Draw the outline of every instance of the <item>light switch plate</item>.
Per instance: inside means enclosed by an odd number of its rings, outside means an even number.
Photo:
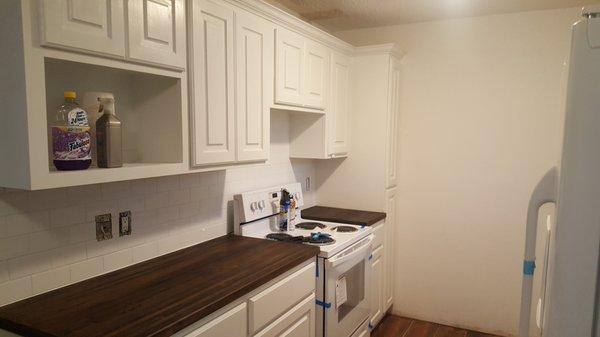
[[[110,213],[106,214],[102,214],[95,217],[96,229],[96,237],[97,241],[107,240],[112,238],[112,217]]]

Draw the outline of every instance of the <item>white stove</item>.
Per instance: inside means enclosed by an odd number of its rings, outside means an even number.
[[[360,328],[367,324],[370,316],[370,295],[369,291],[370,275],[369,260],[371,255],[372,227],[310,220],[301,218],[301,209],[304,204],[300,183],[294,183],[281,186],[234,195],[234,233],[238,235],[287,242],[291,244],[305,244],[318,246],[320,250],[317,260],[316,290],[316,337],[350,337]],[[280,198],[285,188],[295,200],[297,207],[296,218],[289,223],[287,231],[280,231],[278,220]],[[342,304],[336,297],[336,290],[341,284],[348,290]]]

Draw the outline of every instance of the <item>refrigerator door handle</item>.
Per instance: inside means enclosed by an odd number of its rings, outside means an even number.
[[[533,283],[533,277],[535,265],[535,256],[537,231],[538,213],[541,206],[546,203],[556,203],[557,190],[558,186],[558,169],[554,166],[546,173],[536,186],[530,198],[527,212],[526,231],[524,262],[524,272],[522,284],[521,309],[520,314],[519,333],[518,337],[529,337]]]

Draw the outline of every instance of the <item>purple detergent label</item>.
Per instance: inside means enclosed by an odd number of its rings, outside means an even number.
[[[53,160],[91,160],[91,134],[90,127],[86,126],[78,127],[64,126],[56,126],[52,128],[53,152]]]

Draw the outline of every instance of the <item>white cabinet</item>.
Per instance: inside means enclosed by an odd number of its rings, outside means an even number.
[[[41,44],[45,46],[59,47],[81,51],[86,51],[120,57],[125,57],[125,16],[123,0],[41,0],[40,5],[40,22]]]
[[[274,28],[269,22],[242,10],[237,9],[222,1],[203,0],[190,2],[190,64],[192,153],[192,166],[204,166],[230,164],[248,161],[265,161],[269,158],[270,109],[273,87]]]
[[[177,67],[184,69],[186,62],[186,41],[185,0],[128,0],[127,5],[128,31],[128,55],[130,59],[156,64]],[[77,0],[83,2],[95,2],[87,0]]]
[[[204,325],[188,334],[184,337],[246,337],[247,311],[247,306],[245,302],[221,315]]]
[[[276,104],[286,105],[321,110],[325,110],[329,78],[329,64],[330,52],[328,48],[296,33],[290,31],[282,27],[278,27],[276,31],[275,100]]]
[[[326,94],[328,86],[329,74],[329,63],[330,53],[329,49],[322,45],[307,39],[305,43],[304,66],[305,64],[304,74],[305,78],[303,88],[305,101],[304,106],[311,108],[323,110],[326,106]]]
[[[277,28],[276,33],[276,59],[275,72],[276,76],[275,99],[275,103],[302,107],[304,102],[302,85],[303,80],[304,60],[304,38],[300,35],[287,30],[283,28]]]
[[[348,154],[350,145],[350,111],[350,71],[351,61],[349,57],[338,53],[332,53],[331,66],[331,102],[330,107],[326,114],[326,117],[328,122],[329,156],[336,156]]]
[[[195,323],[174,334],[173,337],[243,337],[247,336],[260,337],[315,337],[316,331],[316,316],[315,296],[316,283],[315,279],[316,265],[314,259],[310,259],[264,286],[236,300],[236,302],[214,314]]]
[[[383,286],[385,274],[385,244],[382,243],[385,236],[385,228],[383,224],[381,224],[375,228],[374,236],[375,236],[373,247],[373,251],[371,254],[371,285],[370,283],[371,291],[371,326],[375,327],[383,317],[385,312],[384,303],[384,295]]]
[[[236,66],[237,82],[236,91],[237,139],[237,161],[245,161],[267,160],[269,156],[270,134],[270,107],[273,94],[274,54],[274,27],[267,21],[251,14],[240,11],[236,13],[236,27],[235,31],[236,49]]]
[[[207,0],[191,1],[191,18],[192,23],[190,30],[191,57],[190,72],[190,100],[192,131],[192,166],[229,163],[234,162],[236,157],[235,142],[234,50],[233,40],[234,36],[234,13],[233,9],[222,4]]]
[[[395,252],[395,229],[397,225],[396,221],[396,188],[391,188],[386,191],[386,202],[387,204],[386,209],[385,232],[385,238],[384,242],[385,252],[384,283],[383,287],[384,299],[384,311],[387,311],[393,305],[394,286],[395,274],[394,270]]]
[[[315,294],[313,293],[307,297],[287,312],[282,315],[264,329],[253,336],[256,337],[314,337],[316,332],[315,319],[315,313],[316,309],[315,304]]]
[[[397,150],[398,124],[400,85],[400,62],[395,58],[391,58],[390,62],[389,83],[389,109],[387,121],[387,127],[386,162],[386,174],[387,188],[396,186],[397,182]]]

